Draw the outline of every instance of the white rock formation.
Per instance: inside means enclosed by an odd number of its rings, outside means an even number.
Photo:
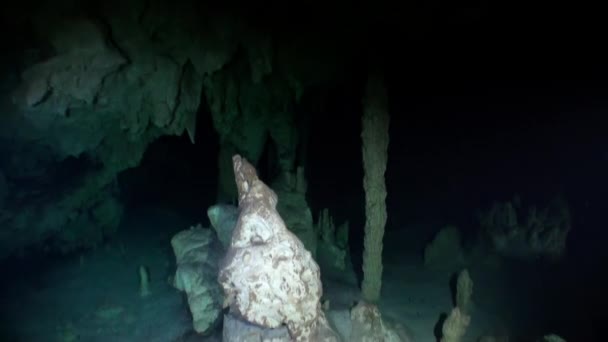
[[[194,330],[201,334],[208,334],[219,322],[222,310],[221,290],[216,277],[218,269],[217,265],[220,258],[219,251],[219,243],[210,229],[205,229],[198,225],[187,230],[181,231],[172,238],[171,243],[176,259],[177,268],[173,284],[177,289],[186,293],[190,310],[192,315]]]
[[[256,171],[250,163],[236,154],[233,158],[234,172],[239,195],[239,205],[240,213],[230,246],[220,268],[219,281],[225,295],[224,307],[230,307],[232,314],[242,317],[245,321],[269,328],[276,328],[286,324],[293,341],[338,341],[337,336],[329,327],[321,308],[320,300],[322,293],[319,268],[300,240],[286,228],[285,224],[276,209],[277,197],[273,190],[258,179]]]

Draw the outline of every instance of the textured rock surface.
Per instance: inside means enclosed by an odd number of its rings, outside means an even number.
[[[362,134],[361,132],[364,173],[363,185],[365,192],[365,215],[363,265],[363,280],[361,285],[363,298],[372,303],[378,301],[380,297],[383,267],[382,257],[384,232],[387,216],[385,199],[387,194],[385,180],[385,174],[388,156],[389,134],[388,96],[382,75],[375,72],[370,72],[363,101]]]
[[[470,313],[472,304],[472,299],[471,299],[473,292],[473,282],[471,278],[467,269],[465,269],[458,274],[456,285],[456,290],[455,303],[462,313]]]
[[[322,271],[323,277],[342,281],[353,284],[357,284],[357,278],[352,264],[348,239],[349,233],[349,224],[346,222],[336,228],[333,219],[330,215],[328,209],[323,209],[320,214],[315,229],[319,239],[317,250],[317,261]]]
[[[479,219],[482,232],[491,242],[494,249],[497,253],[503,256],[522,259],[530,259],[543,258],[556,261],[565,255],[567,238],[571,228],[571,218],[567,202],[562,197],[557,197],[550,201],[545,207],[538,209],[534,206],[529,206],[526,213],[520,199],[516,197],[511,201],[497,202],[489,209],[479,214]]]
[[[302,172],[298,178],[297,172],[283,172],[282,176],[277,179],[271,186],[281,200],[277,205],[277,211],[284,220],[286,225],[291,232],[295,234],[305,247],[312,255],[315,260],[317,256],[318,242],[317,234],[314,229],[312,214],[306,198],[306,187],[301,185],[305,182]]]
[[[275,328],[267,328],[254,324],[250,323],[231,314],[225,314],[223,321],[223,327],[222,342],[292,342],[293,340],[286,326],[282,326]],[[341,340],[331,330],[328,323],[321,321],[321,325],[322,333],[318,333],[311,341],[327,342],[334,341],[349,341],[347,340]]]
[[[171,243],[176,259],[177,268],[174,279],[174,286],[179,290],[186,293],[195,331],[202,334],[209,333],[218,323],[221,317],[222,309],[222,296],[220,287],[217,281],[218,264],[220,257],[220,246],[212,231],[208,229],[203,229],[200,225],[183,231],[177,234],[172,238]]]
[[[330,325],[340,336],[342,341],[350,341],[351,333],[353,328],[352,323],[353,323],[350,316],[350,311],[347,309],[340,310],[332,310],[326,311],[326,316],[328,321]]]
[[[247,322],[231,314],[224,315],[223,324],[223,329],[222,342],[291,342],[292,340],[288,330],[286,326],[282,326],[275,328],[267,328]]]
[[[401,338],[397,331],[388,326],[383,320],[380,312],[377,306],[363,302],[359,302],[355,307],[351,309],[351,313],[352,329],[349,341],[356,342],[407,342],[407,340]]]
[[[217,204],[219,205],[214,205],[208,208],[207,214],[211,224],[224,248],[228,248],[230,244],[233,232],[238,219],[239,212],[237,207],[231,205]]]
[[[442,328],[442,333],[441,342],[460,342],[463,338],[470,323],[470,316],[467,315],[461,312],[459,308],[455,306],[452,310],[444,322]]]
[[[296,236],[287,229],[276,208],[278,198],[274,192],[258,178],[254,167],[237,154],[233,159],[236,182],[239,193],[239,205],[240,213],[230,247],[222,263],[219,275],[219,280],[225,295],[225,306],[229,306],[232,312],[249,322],[269,328],[276,328],[284,324],[288,327],[292,339],[299,341],[330,341],[338,338],[328,329],[319,329],[327,326],[320,304],[322,289],[318,265],[314,261],[310,253]]]
[[[294,91],[283,77],[277,75],[260,80],[259,75],[264,73],[245,61],[241,61],[230,66],[206,79],[204,84],[206,97],[211,109],[214,126],[219,134],[221,145],[220,159],[218,163],[220,180],[219,201],[228,201],[237,196],[233,180],[234,176],[231,163],[232,156],[236,153],[243,155],[255,166],[259,160],[269,138],[276,145],[280,168],[291,172],[296,155],[297,137],[293,107],[295,103]],[[270,45],[256,48],[258,52],[269,54]]]
[[[297,135],[293,123],[293,103],[300,98],[305,87],[320,86],[345,69],[342,56],[353,56],[349,50],[338,51],[334,32],[331,44],[320,44],[309,35],[283,35],[266,29],[269,18],[205,2],[157,0],[124,3],[116,0],[77,2],[60,0],[40,3],[25,2],[0,11],[0,33],[3,43],[3,53],[0,57],[0,169],[6,180],[4,195],[5,212],[0,214],[0,259],[32,245],[41,244],[58,235],[79,212],[103,200],[97,194],[106,193],[106,201],[116,201],[106,190],[121,171],[138,165],[149,143],[164,135],[188,135],[194,142],[196,119],[201,99],[205,98],[221,141],[220,170],[220,189],[233,188],[231,157],[236,150],[254,160],[259,159],[265,140],[271,139],[278,151],[278,164],[285,169],[293,167]],[[54,245],[63,250],[74,249],[77,245]],[[94,236],[82,233],[89,245]]]
[[[17,34],[6,42],[3,64],[12,66],[10,73],[0,76],[0,109],[4,114],[0,120],[0,167],[12,192],[6,193],[6,213],[0,216],[0,259],[24,248],[51,239],[56,241],[50,245],[62,251],[100,242],[106,231],[108,220],[100,224],[77,216],[104,201],[117,203],[113,193],[107,191],[120,171],[138,164],[149,143],[161,135],[189,133],[193,137],[195,118],[201,97],[204,75],[218,70],[229,60],[238,41],[221,32],[230,32],[236,27],[198,5],[177,4],[161,1],[132,3],[128,6],[116,1],[82,3],[61,1],[32,7],[18,7],[2,13],[3,27]],[[88,227],[89,232],[76,232],[75,226]],[[112,219],[117,225],[120,216]]]

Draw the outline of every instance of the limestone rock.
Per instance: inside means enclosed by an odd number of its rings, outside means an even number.
[[[179,290],[185,292],[193,320],[194,330],[202,334],[209,333],[219,322],[222,310],[221,296],[221,290],[216,280],[220,255],[219,244],[211,230],[204,229],[199,225],[178,233],[172,238],[171,243],[176,259],[177,268],[174,279],[174,286]]]
[[[318,241],[317,234],[314,229],[312,214],[306,198],[306,182],[304,176],[303,170],[300,166],[295,172],[285,171],[273,182],[272,188],[281,199],[277,205],[277,210],[284,220],[286,225],[290,231],[296,235],[299,240],[303,243],[307,250],[311,252],[313,258],[317,259]]]
[[[224,248],[228,248],[230,244],[232,236],[238,217],[239,212],[237,207],[231,205],[219,204],[211,206],[207,211],[207,214],[210,220],[210,222]]]
[[[146,4],[139,2],[126,6],[114,0],[89,4],[71,2],[38,4],[17,9],[9,15],[16,19],[7,21],[2,31],[9,37],[19,37],[5,42],[6,64],[12,74],[0,76],[0,99],[3,115],[0,121],[0,163],[4,173],[14,186],[15,207],[5,205],[6,215],[0,215],[0,259],[31,245],[46,245],[49,252],[60,252],[95,245],[105,236],[109,220],[90,216],[90,209],[108,200],[106,210],[115,204],[114,196],[100,196],[113,184],[121,171],[138,165],[148,145],[160,136],[188,133],[193,141],[197,113],[200,103],[204,77],[220,69],[231,59],[236,47],[244,37],[235,24],[199,5],[161,1]]]
[[[471,308],[472,304],[471,298],[473,291],[473,283],[470,277],[469,273],[467,268],[459,273],[457,278],[456,289],[456,306],[464,313],[470,313]]]
[[[461,312],[459,308],[455,306],[452,310],[444,322],[442,328],[442,335],[441,342],[460,342],[464,336],[466,332],[466,330],[470,323],[470,316],[467,315]]]
[[[223,321],[223,329],[222,342],[290,342],[292,341],[286,326],[280,326],[276,328],[267,328],[254,324],[248,322],[238,318],[231,314],[225,314]]]
[[[223,199],[234,193],[233,175],[230,168],[231,156],[237,153],[243,156],[256,166],[269,139],[271,139],[277,149],[278,163],[281,171],[291,171],[294,167],[298,139],[293,108],[293,93],[290,86],[282,77],[270,75],[261,79],[265,69],[253,61],[238,61],[206,78],[203,84],[207,100],[211,111],[214,127],[220,137],[220,141],[219,182],[221,186],[218,197]],[[261,56],[258,51],[253,51],[252,57],[257,60],[256,55]]]
[[[286,326],[283,325],[276,328],[266,328],[246,321],[238,318],[231,314],[224,315],[223,338],[223,342],[292,342],[293,340]],[[310,341],[319,342],[335,342],[340,341],[338,337],[329,327],[328,323],[321,317],[317,331],[315,335],[311,337]]]
[[[341,225],[337,227],[336,234],[336,239],[335,237],[337,247],[346,250],[350,249],[349,248],[349,234],[350,228],[348,220]]]
[[[350,311],[347,309],[340,310],[330,310],[326,312],[326,317],[330,325],[340,336],[342,341],[350,341],[351,333],[353,326],[353,322],[351,319]]]
[[[13,100],[17,103],[36,110],[63,116],[70,107],[85,105],[91,105],[102,84],[104,77],[114,72],[128,61],[115,48],[107,44],[101,28],[93,22],[84,18],[66,18],[58,25],[46,30],[47,38],[54,47],[57,55],[41,63],[36,64],[25,70],[22,74],[22,83],[19,89],[15,92]]]
[[[321,240],[326,242],[330,244],[334,244],[335,240],[336,230],[335,225],[333,219],[330,215],[327,208],[322,210],[319,216],[316,228],[319,233]]]
[[[322,293],[319,268],[300,240],[288,230],[276,209],[278,199],[276,193],[260,180],[253,166],[238,154],[233,159],[234,172],[239,195],[239,206],[240,212],[231,243],[220,268],[219,280],[225,295],[225,306],[230,307],[231,312],[250,322],[268,328],[275,328],[286,324],[293,341],[322,341],[330,333],[322,329],[327,323],[321,309],[320,300]]]
[[[304,245],[315,259],[317,255],[318,241],[314,228],[312,214],[310,209],[306,200],[306,195],[292,190],[278,189],[277,193],[281,200],[277,205],[277,210],[284,220],[287,227]]]
[[[567,237],[571,228],[571,219],[568,205],[564,198],[558,196],[549,202],[544,208],[538,209],[534,206],[529,206],[526,213],[520,199],[516,196],[513,200],[495,203],[486,211],[479,213],[478,218],[482,232],[491,242],[495,252],[506,257],[521,259],[533,259],[542,258],[550,260],[558,260],[565,254]]]
[[[317,250],[317,260],[321,268],[323,277],[331,279],[340,280],[349,283],[356,284],[357,280],[350,256],[350,250],[348,242],[348,234],[349,228],[348,221],[336,228],[333,219],[330,215],[328,209],[323,209],[320,214],[315,229],[319,239]]]
[[[383,320],[380,312],[377,306],[361,301],[353,308],[351,310],[352,329],[349,341],[356,342],[406,342],[401,338],[396,330],[390,328]]]

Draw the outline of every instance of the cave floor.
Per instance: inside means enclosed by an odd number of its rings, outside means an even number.
[[[140,210],[127,214],[117,235],[110,241],[98,248],[53,262],[39,275],[25,275],[19,279],[13,279],[12,284],[2,298],[4,311],[11,314],[3,320],[9,321],[11,338],[15,341],[95,341],[220,341],[215,337],[202,339],[191,335],[191,320],[187,307],[180,293],[168,283],[174,269],[174,258],[169,242],[173,233],[188,227],[193,223],[169,211],[157,208],[147,210]],[[150,270],[150,296],[141,298],[139,288],[139,276],[138,269],[141,264]]]
[[[168,283],[174,269],[174,258],[169,242],[172,235],[195,224],[174,212],[160,208],[148,208],[127,213],[119,233],[109,242],[93,250],[51,262],[44,267],[30,267],[6,280],[0,298],[3,309],[0,330],[0,340],[12,341],[220,341],[219,335],[203,338],[192,333],[189,313],[183,296]],[[429,272],[422,264],[421,252],[428,238],[427,230],[413,228],[387,232],[384,256],[385,263],[382,299],[380,305],[384,319],[400,324],[413,341],[435,341],[441,316],[453,307],[450,283],[453,272]],[[521,277],[513,279],[513,270],[508,266],[469,265],[469,271],[474,282],[472,320],[464,342],[476,341],[482,334],[508,332],[515,328],[527,329],[541,308],[529,281],[524,282]],[[325,282],[325,293],[330,302],[344,305],[356,298],[358,289]],[[139,295],[138,269],[140,265],[148,266],[151,276],[151,295],[143,298]],[[538,282],[537,287],[542,291],[543,284]]]

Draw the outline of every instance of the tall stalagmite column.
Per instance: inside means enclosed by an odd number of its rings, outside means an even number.
[[[366,93],[363,102],[362,135],[362,148],[364,172],[364,184],[366,207],[366,216],[363,261],[363,269],[364,275],[362,285],[363,299],[371,303],[375,303],[379,300],[381,288],[382,271],[383,267],[382,260],[383,238],[387,216],[385,203],[386,189],[384,176],[386,168],[389,139],[389,119],[387,94],[380,73],[371,73],[367,82]]]

